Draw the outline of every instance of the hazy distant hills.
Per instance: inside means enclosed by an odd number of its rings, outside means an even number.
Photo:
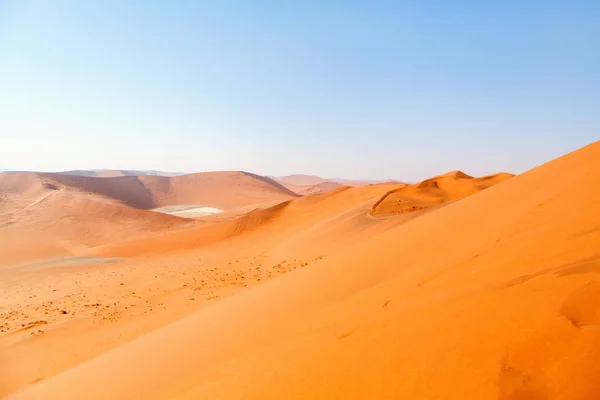
[[[63,171],[59,173],[61,174],[78,176],[97,177],[108,177],[131,176],[162,176],[169,177],[181,175],[184,175],[184,173],[176,172],[170,172],[151,170],[108,170],[101,169],[97,170],[77,170]]]
[[[318,176],[301,174],[294,174],[285,176],[269,176],[268,178],[272,179],[290,190],[303,195],[310,194],[327,192],[345,186],[357,187],[371,184],[386,183],[392,182],[397,183],[402,182],[390,180],[356,180],[336,178],[322,178]],[[58,174],[85,177],[110,178],[129,176],[151,176],[172,177],[186,175],[189,173],[151,170],[131,170],[109,169],[79,169],[77,170],[72,170],[56,172]],[[18,170],[7,168],[0,168],[0,172],[29,172],[31,171]]]
[[[334,178],[322,178],[318,176],[301,174],[293,174],[293,175],[273,177],[266,177],[278,183],[289,190],[301,195],[304,195],[328,192],[346,186],[355,187],[373,184],[386,183],[402,183],[398,181],[386,180],[357,180]],[[101,178],[132,177],[148,176],[167,177],[173,177],[187,175],[192,175],[187,173],[150,170],[131,170],[109,169],[83,169],[79,170],[72,170],[57,172],[54,174],[84,177]],[[0,172],[7,172],[11,173],[24,172],[30,172],[11,169],[0,169]]]
[[[110,177],[133,176],[155,176],[172,177],[187,174],[180,172],[171,172],[151,170],[124,170],[102,169],[95,169],[91,170],[74,170],[55,172],[54,173],[65,175],[92,177],[101,177],[105,178]],[[0,172],[43,172],[41,171],[19,170],[8,168],[0,168]]]

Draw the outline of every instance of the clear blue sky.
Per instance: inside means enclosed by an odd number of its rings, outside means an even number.
[[[478,175],[500,171],[521,172],[600,138],[600,1],[398,1],[199,1],[54,1],[0,0],[0,168],[55,170],[96,168],[149,169],[192,172],[211,170],[243,170],[272,175],[307,173],[328,177],[420,179],[455,169]]]

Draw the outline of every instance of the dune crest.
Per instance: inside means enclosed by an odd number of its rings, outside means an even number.
[[[452,171],[445,174],[428,179],[419,183],[392,190],[380,198],[373,206],[370,213],[374,217],[384,217],[413,212],[441,205],[477,193],[514,176],[505,172],[479,178],[475,178],[460,171]]]

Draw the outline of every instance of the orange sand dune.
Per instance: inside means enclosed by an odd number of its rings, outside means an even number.
[[[250,252],[254,242],[244,243],[244,237],[258,239],[262,235],[276,244],[305,223],[309,232],[325,218],[322,228],[360,223],[370,234],[346,237],[343,249],[327,255],[323,260],[252,287],[198,310],[189,316],[16,393],[9,399],[132,399],[240,399],[372,398],[383,399],[594,399],[599,397],[600,316],[600,250],[600,141],[568,155],[461,200],[421,212],[417,218],[368,219],[368,200],[374,194],[342,189],[293,201],[249,223],[254,233],[234,238],[241,247],[227,246],[233,252]],[[295,251],[310,252],[312,247],[327,246],[324,235],[313,238],[312,245],[307,236],[302,238],[303,248],[291,243]],[[435,178],[438,188],[447,186],[445,177]],[[343,203],[354,199],[352,210],[344,212]],[[305,208],[306,223],[294,209]],[[294,227],[279,237],[278,231],[288,225]],[[455,174],[450,182],[467,178]]]
[[[167,205],[194,204],[229,209],[252,206],[256,208],[299,197],[271,179],[244,172],[211,172],[173,177],[149,176],[126,176],[111,178],[102,178],[44,173],[12,173],[0,174],[0,251],[2,255],[0,265],[8,265],[16,262],[46,257],[87,254],[92,247],[188,228],[194,225],[193,221],[144,210]]]
[[[165,235],[122,242],[100,247],[96,250],[94,254],[110,257],[130,257],[163,254],[195,249],[241,235],[252,234],[245,239],[256,248],[270,247],[271,252],[277,247],[294,242],[300,236],[309,236],[308,240],[314,246],[315,230],[323,229],[324,225],[330,225],[325,230],[329,231],[329,227],[339,227],[339,218],[346,218],[350,215],[354,217],[359,216],[366,220],[370,220],[366,214],[375,200],[392,188],[398,188],[399,184],[383,184],[354,188],[344,187],[325,193],[315,194],[288,201],[266,209],[253,211],[237,218],[221,222],[207,223],[195,229]],[[344,226],[341,233],[347,236],[353,232]],[[324,251],[331,246],[331,239],[323,243]],[[231,244],[231,247],[239,248],[240,246]],[[355,229],[362,229],[359,225]]]
[[[512,177],[512,174],[502,173],[478,178],[474,178],[460,171],[454,171],[426,180],[416,184],[393,190],[387,193],[377,202],[372,206],[371,215],[375,217],[382,217],[416,211],[439,205],[471,195]]]
[[[275,200],[283,201],[298,196],[269,178],[245,172],[224,171],[192,174],[172,177],[152,176],[128,176],[98,179],[99,178],[56,174],[40,174],[42,178],[68,189],[93,193],[116,200],[133,207],[143,209],[148,209],[171,205],[196,204],[226,209]]]
[[[154,202],[158,206],[164,206],[180,204],[198,204],[225,209],[258,204],[270,201],[283,201],[298,197],[296,193],[292,192],[270,178],[246,172],[226,172],[212,172],[183,175],[169,178],[150,176],[138,177],[144,186],[153,193]]]
[[[194,221],[126,206],[106,198],[85,193],[49,188],[47,182],[32,180],[22,195],[7,194],[0,210],[0,265],[9,265],[17,262],[52,257],[87,254],[90,248],[99,245],[191,227],[195,225]],[[28,180],[19,181],[19,185]]]
[[[0,377],[0,396],[32,382],[49,377],[138,336],[143,332],[160,326],[219,298],[288,272],[317,263],[330,254],[344,249],[347,244],[381,231],[393,220],[374,220],[366,215],[372,203],[387,191],[399,185],[381,185],[359,188],[343,188],[331,193],[307,196],[268,210],[256,210],[247,216],[221,224],[206,224],[200,229],[143,239],[137,234],[130,233],[132,239],[116,244],[105,238],[107,246],[85,249],[84,255],[106,256],[116,254],[129,260],[109,267],[82,265],[57,268],[56,262],[45,267],[35,266],[35,272],[27,272],[29,267],[0,270],[0,289],[12,294],[0,302],[9,303],[10,314],[0,311],[0,331],[8,332],[4,341],[0,332],[0,351],[6,342],[10,343],[8,350],[11,358],[26,361],[15,364],[7,382]],[[117,309],[89,315],[99,304],[117,305]],[[147,284],[154,281],[159,285],[149,292]],[[58,313],[61,308],[67,310],[67,316]],[[41,328],[30,324],[43,321]],[[401,223],[400,219],[394,219],[392,226]],[[126,286],[119,285],[118,280],[127,282]],[[113,277],[112,283],[106,280],[107,275]],[[57,360],[56,351],[64,354]],[[156,314],[164,308],[167,314]],[[166,299],[159,294],[170,293]],[[69,286],[74,281],[78,284]]]

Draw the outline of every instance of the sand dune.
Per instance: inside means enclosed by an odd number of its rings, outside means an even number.
[[[245,172],[212,172],[173,177],[147,176],[127,176],[111,178],[100,178],[44,173],[12,173],[0,174],[0,193],[3,200],[0,212],[0,265],[7,265],[22,261],[62,256],[87,254],[93,247],[193,227],[195,222],[170,215],[147,211],[155,207],[195,204],[227,210],[242,207],[254,207],[284,201],[299,196],[270,179]],[[189,214],[180,217],[195,217]]]
[[[189,204],[201,204],[205,206],[227,209],[277,199],[281,201],[298,196],[273,180],[257,175],[244,172],[226,172],[209,172],[169,177],[145,175],[141,176],[125,176],[99,179],[91,177],[56,174],[34,174],[50,184],[69,190],[88,192],[119,201],[126,205],[141,209],[148,209],[166,206]]]
[[[23,329],[46,331],[26,339],[25,332],[11,332],[1,344],[9,346],[5,358],[14,369],[4,380],[10,399],[132,399],[346,398],[471,399],[594,399],[600,394],[598,357],[600,353],[599,309],[600,233],[600,146],[600,141],[514,178],[505,173],[476,179],[456,170],[411,186],[393,183],[334,190],[298,198],[227,221],[204,222],[198,228],[151,237],[123,240],[97,248],[96,256],[130,259],[122,264],[63,270],[64,277],[77,271],[78,282],[86,282],[90,289],[61,288],[66,296],[54,300],[85,314],[86,304],[103,294],[102,304],[125,304],[129,307],[84,318],[57,316],[57,322]],[[116,283],[127,278],[125,291],[119,283],[103,284],[96,292],[92,284],[104,282],[108,270]],[[0,271],[2,282],[19,282],[22,291],[24,278]],[[398,200],[420,202],[424,209],[397,207]],[[31,285],[28,293],[47,296],[48,290]],[[45,194],[35,185],[25,188],[34,197]],[[91,328],[93,322],[109,316],[118,319]],[[35,278],[46,285],[57,272]],[[53,361],[57,353],[48,349],[64,349],[66,353]],[[39,364],[35,370],[26,363],[34,357]],[[145,301],[149,302],[143,313],[135,313]]]
[[[398,188],[398,184],[386,184],[353,188],[345,187],[326,193],[312,195],[284,202],[272,207],[255,210],[237,218],[221,222],[207,223],[197,228],[165,235],[122,242],[100,247],[95,254],[104,256],[129,257],[154,255],[193,250],[229,239],[244,236],[244,245],[226,243],[230,248],[242,248],[253,245],[256,250],[269,248],[270,253],[283,246],[282,254],[290,254],[291,246],[312,253],[318,233],[314,231],[326,231],[329,236],[331,228],[341,229],[342,238],[352,235],[354,231],[362,231],[360,224],[351,230],[340,222],[359,217],[368,222],[370,218],[366,215],[372,204],[391,188]],[[316,246],[322,252],[332,248],[331,238]],[[299,242],[299,238],[307,238],[307,246]]]
[[[8,196],[6,202],[2,204],[0,216],[0,265],[8,265],[23,261],[73,255],[85,255],[94,247],[137,237],[143,237],[195,226],[195,221],[133,208],[99,196],[64,190],[47,189],[42,186],[38,188],[32,185],[29,189],[30,196]]]
[[[344,186],[336,182],[322,182],[318,183],[309,185],[297,185],[282,183],[286,188],[298,194],[302,195],[306,195],[320,193],[324,193],[340,188]]]
[[[431,207],[440,205],[471,195],[512,177],[512,174],[502,173],[478,178],[474,178],[460,171],[454,171],[411,185],[393,190],[387,193],[372,206],[371,215],[375,217],[381,217],[421,210]]]
[[[306,195],[320,193],[324,193],[346,186],[332,180],[327,180],[316,176],[296,174],[282,177],[276,177],[272,178],[283,186],[292,191],[301,195]]]
[[[292,175],[277,177],[272,178],[286,187],[297,187],[304,188],[316,186],[317,187],[322,184],[326,187],[332,184],[337,184],[343,186],[359,187],[371,184],[388,183],[399,183],[401,182],[388,180],[384,181],[378,180],[358,180],[335,178],[331,178],[327,179],[312,175],[296,174]]]
[[[279,177],[273,177],[273,179],[282,184],[287,184],[299,186],[309,186],[321,183],[327,182],[329,180],[312,175],[297,174],[293,174],[295,175],[291,175]]]
[[[170,178],[147,176],[139,177],[144,187],[151,192],[155,207],[185,204],[201,204],[205,206],[226,209],[251,205],[274,200],[283,201],[298,197],[296,194],[269,178],[246,172],[226,172],[212,172],[183,175]]]

